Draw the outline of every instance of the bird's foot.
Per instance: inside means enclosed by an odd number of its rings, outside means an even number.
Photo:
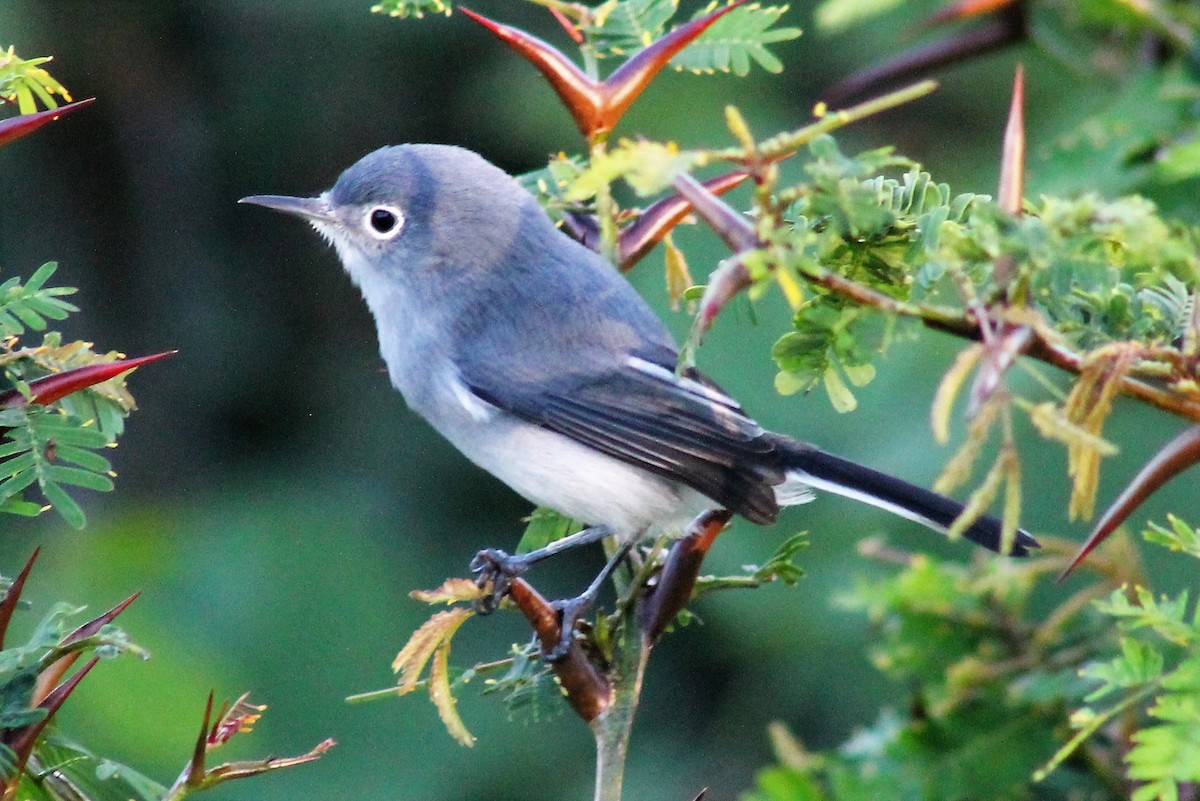
[[[565,600],[556,601],[551,605],[559,612],[560,634],[558,643],[548,651],[543,652],[544,660],[551,663],[562,660],[567,654],[572,642],[576,628],[584,615],[592,609],[601,590],[613,572],[626,558],[634,545],[633,541],[627,541],[621,545],[613,556],[584,592],[577,597]]]
[[[472,561],[469,567],[476,577],[476,585],[481,588],[486,587],[491,582],[491,592],[476,604],[477,611],[486,614],[493,612],[508,593],[511,580],[523,575],[535,563],[570,549],[602,540],[611,533],[607,526],[594,526],[554,541],[542,548],[519,555],[511,555],[504,551],[490,548],[480,551]]]
[[[528,569],[530,561],[526,556],[511,555],[502,550],[490,548],[479,551],[470,564],[470,569],[475,575],[476,586],[483,588],[490,586],[491,591],[476,601],[476,611],[481,614],[489,614],[495,611],[509,591],[512,579],[522,576]]]
[[[543,650],[543,659],[548,663],[559,662],[567,656],[578,625],[583,618],[593,607],[596,599],[595,594],[586,590],[584,593],[574,598],[552,602],[551,606],[558,612],[560,625],[560,637],[556,645],[548,651]]]

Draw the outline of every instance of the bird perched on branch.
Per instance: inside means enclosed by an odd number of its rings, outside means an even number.
[[[677,531],[701,511],[721,506],[761,525],[774,521],[780,507],[809,501],[815,489],[849,497],[945,532],[962,510],[960,503],[759,426],[733,399],[694,368],[677,372],[678,351],[662,322],[609,263],[556,228],[534,199],[517,181],[473,152],[446,145],[404,145],[375,150],[345,171],[331,190],[312,198],[260,195],[241,200],[299,216],[330,242],[373,313],[390,379],[412,407],[466,456],[531,501],[593,526],[571,540],[576,543],[610,535],[627,544],[659,531]],[[995,552],[1002,549],[1000,521],[985,515],[965,529],[964,537]],[[1009,551],[1022,556],[1037,543],[1021,530]],[[520,567],[503,555],[501,569]]]

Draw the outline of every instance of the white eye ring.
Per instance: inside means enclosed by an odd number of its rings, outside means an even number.
[[[375,238],[382,241],[392,239],[402,230],[405,219],[403,214],[398,208],[388,205],[376,205],[366,211],[364,217],[364,227]]]

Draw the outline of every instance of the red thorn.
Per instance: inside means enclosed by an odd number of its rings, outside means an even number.
[[[602,86],[602,92],[604,111],[603,130],[611,130],[627,108],[671,59],[699,36],[721,17],[744,4],[747,0],[738,0],[703,17],[689,22],[660,38],[633,56],[612,73]]]
[[[692,203],[679,193],[658,201],[645,209],[634,222],[621,231],[619,238],[620,266],[621,271],[628,271],[650,251],[664,236],[684,219],[692,210]],[[742,172],[735,172],[703,182],[702,186],[715,196],[721,195],[737,186],[747,178],[749,174]]]
[[[7,590],[4,597],[0,602],[0,646],[2,648],[8,625],[19,601],[26,580],[40,552],[40,546],[35,548],[22,570]]]
[[[16,756],[17,769],[13,780],[13,787],[23,772],[38,737],[56,713],[82,680],[98,662],[100,658],[93,658],[69,679],[46,696],[38,708],[46,711],[46,715],[33,724],[10,732],[10,738],[6,743]]]
[[[689,524],[686,535],[674,543],[669,553],[656,585],[642,607],[641,625],[643,636],[649,644],[655,643],[667,626],[672,623],[690,600],[703,561],[716,536],[721,532],[732,517],[732,513],[721,508],[703,513]]]
[[[984,353],[968,396],[966,415],[968,419],[973,419],[1003,384],[1004,377],[1019,357],[1029,349],[1034,341],[1034,332],[1027,326],[1015,326],[1005,323],[998,335],[984,340]]]
[[[63,641],[63,645],[71,644],[95,634],[105,625],[109,623],[120,614],[143,593],[138,591],[99,616],[83,624],[70,634]]]
[[[196,786],[203,782],[205,774],[205,761],[207,740],[209,736],[214,697],[214,693],[211,689],[207,699],[205,711],[200,732],[195,745],[192,758],[185,769],[187,786]]]
[[[698,337],[708,330],[713,320],[729,299],[753,283],[740,255],[759,246],[757,235],[748,221],[687,174],[682,174],[676,177],[674,184],[679,193],[691,203],[697,213],[723,240],[737,257],[726,262],[710,275],[704,295],[701,299],[693,336]]]
[[[73,651],[58,659],[39,673],[37,677],[37,681],[32,696],[32,703],[36,705],[41,703],[59,683],[66,673],[82,654],[82,651]]]
[[[1105,512],[1088,538],[1058,577],[1059,581],[1067,577],[1083,559],[1120,525],[1151,495],[1178,474],[1200,462],[1200,426],[1192,426],[1176,437],[1159,451],[1140,471]]]
[[[563,54],[551,45],[519,29],[499,23],[461,6],[460,10],[467,16],[487,29],[537,68],[549,82],[571,113],[581,131],[588,135],[601,126],[603,117],[601,89],[600,84],[590,78]]]
[[[673,180],[676,190],[690,203],[697,213],[722,239],[734,254],[759,247],[758,237],[753,227],[744,216],[725,204],[712,192],[686,173],[682,173]]]
[[[1024,118],[1024,65],[1017,65],[1014,81],[1010,109],[1003,142],[997,202],[1001,209],[1014,216],[1020,216],[1024,191],[1026,142]]]
[[[485,27],[537,68],[549,82],[572,115],[581,132],[591,140],[613,129],[622,115],[648,84],[675,55],[699,36],[720,17],[747,1],[740,1],[717,10],[699,19],[688,22],[644,48],[619,67],[603,83],[590,78],[555,47],[519,29],[496,22],[464,7],[459,7],[464,14]]]
[[[34,692],[34,702],[38,703],[50,694],[52,688],[58,684],[62,677],[80,655],[81,651],[75,651],[65,655],[48,666],[39,674]],[[111,622],[142,593],[139,591],[106,612],[83,624],[63,639],[59,646],[71,645],[95,634],[105,625]]]
[[[924,76],[942,67],[961,62],[1002,48],[1026,38],[1026,28],[1023,7],[1018,4],[998,15],[996,19],[974,30],[933,42],[906,52],[897,57],[852,75],[824,93],[824,99],[831,107],[837,107],[862,96],[881,85],[898,83]]]
[[[146,356],[90,365],[39,378],[29,382],[32,395],[28,402],[47,405],[75,392],[113,378],[132,369],[177,353],[173,350]],[[0,394],[0,406],[18,406],[27,402],[25,396],[14,389]]]
[[[695,336],[700,336],[707,332],[715,318],[730,299],[753,284],[746,266],[740,258],[735,258],[724,263],[710,275],[703,295],[700,301],[696,322]]]
[[[40,112],[31,113],[0,120],[0,147],[16,139],[34,132],[41,127],[93,102],[96,98],[90,98]]]

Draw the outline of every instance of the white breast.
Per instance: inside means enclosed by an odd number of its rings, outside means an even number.
[[[712,504],[690,488],[615,459],[562,435],[521,420],[479,399],[453,375],[442,372],[437,378],[442,402],[434,414],[422,414],[472,462],[487,470],[531,502],[547,506],[583,523],[609,526],[619,536],[629,537],[661,530],[677,533],[698,513]]]

